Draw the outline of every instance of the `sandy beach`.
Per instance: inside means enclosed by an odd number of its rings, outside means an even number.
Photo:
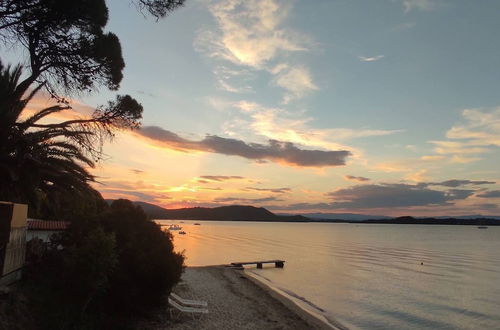
[[[320,321],[303,311],[285,298],[281,297],[264,286],[257,284],[242,271],[224,267],[213,266],[209,267],[190,267],[186,269],[182,277],[182,281],[175,287],[173,291],[184,298],[208,301],[209,314],[195,315],[194,319],[190,314],[172,312],[172,319],[169,320],[169,311],[160,312],[154,320],[150,320],[141,324],[140,329],[233,329],[317,329],[332,329]]]

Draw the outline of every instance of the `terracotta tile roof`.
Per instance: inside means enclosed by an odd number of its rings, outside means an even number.
[[[50,221],[31,219],[27,219],[28,230],[50,230],[54,231],[61,230],[66,230],[69,225],[69,222],[59,221]]]

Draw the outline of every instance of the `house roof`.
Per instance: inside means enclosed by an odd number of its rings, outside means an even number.
[[[30,230],[41,230],[60,231],[65,230],[69,227],[69,222],[61,221],[49,221],[32,219],[28,219],[27,222],[27,229]]]

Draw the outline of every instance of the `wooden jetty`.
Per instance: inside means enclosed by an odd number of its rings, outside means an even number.
[[[232,262],[231,265],[235,267],[242,267],[245,265],[249,265],[256,264],[257,266],[257,268],[261,269],[263,268],[263,264],[272,263],[274,263],[276,268],[283,268],[284,266],[285,261],[283,260],[270,260],[266,261],[261,261],[241,262]]]

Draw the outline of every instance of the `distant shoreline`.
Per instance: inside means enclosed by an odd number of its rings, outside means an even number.
[[[166,209],[150,203],[135,201],[133,205],[140,206],[143,210],[150,218],[160,220],[185,220],[208,221],[245,221],[299,223],[343,223],[366,224],[412,224],[435,225],[462,225],[485,226],[500,226],[500,217],[494,216],[486,216],[478,215],[451,217],[434,217],[418,218],[410,216],[393,217],[393,218],[377,215],[372,216],[359,214],[323,214],[323,216],[314,216],[307,214],[305,216],[298,214],[276,214],[262,207],[256,207],[249,205],[235,205],[215,207],[211,208],[207,207],[198,207],[174,209]],[[113,200],[107,200],[109,204]]]
[[[386,219],[354,220],[332,219],[318,219],[296,220],[280,220],[258,219],[244,219],[246,220],[238,219],[211,219],[177,218],[156,218],[152,220],[171,221],[199,221],[201,222],[206,221],[237,222],[261,222],[284,223],[337,223],[360,224],[397,224],[420,225],[442,225],[465,226],[500,226],[500,220],[489,218],[467,219],[445,218],[447,219],[425,218],[421,219],[408,217],[401,217],[403,218]]]

